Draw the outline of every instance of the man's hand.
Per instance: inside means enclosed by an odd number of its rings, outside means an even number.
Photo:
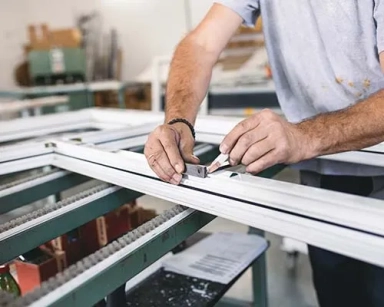
[[[230,165],[236,165],[240,163],[247,166],[246,171],[255,174],[260,172],[267,168],[279,163],[285,163],[289,164],[298,162],[306,159],[311,156],[310,149],[310,144],[306,136],[298,126],[288,122],[273,112],[266,109],[239,123],[224,139],[220,147],[220,152],[230,155]]]
[[[199,159],[193,155],[194,139],[188,126],[182,123],[177,123],[172,125],[165,124],[158,127],[151,133],[145,146],[144,153],[151,168],[162,180],[176,185],[180,183],[185,166],[184,161],[197,164],[199,163]]]

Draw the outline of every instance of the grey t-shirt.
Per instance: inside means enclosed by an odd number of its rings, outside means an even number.
[[[243,17],[245,25],[254,25],[258,15],[262,15],[266,46],[281,108],[289,121],[297,122],[321,113],[338,110],[349,106],[384,88],[384,75],[380,67],[379,54],[384,51],[384,0],[220,0],[215,2],[225,5]],[[305,161],[299,164],[300,168],[327,174],[372,175],[384,175],[384,169],[320,160]]]

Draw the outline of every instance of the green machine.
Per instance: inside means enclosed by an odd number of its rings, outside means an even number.
[[[76,83],[84,84],[86,77],[86,58],[84,49],[80,48],[56,48],[48,50],[33,50],[28,54],[29,70],[29,75],[33,85],[37,88],[41,88],[41,91],[37,90],[31,95],[27,95],[31,98],[48,96],[53,94],[58,95],[62,94],[69,95],[70,99],[69,106],[71,110],[81,109],[90,106],[88,94],[85,86],[76,86]],[[44,113],[50,113],[54,111],[53,108],[48,107],[43,110]]]

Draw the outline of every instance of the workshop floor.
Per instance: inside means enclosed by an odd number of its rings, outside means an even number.
[[[311,275],[311,271],[307,255],[300,255],[295,269],[291,270],[287,267],[286,253],[280,250],[281,238],[272,234],[265,235],[271,244],[267,254],[268,294],[270,307],[317,307],[316,296],[312,284]],[[230,290],[226,296],[233,298],[250,301],[252,300],[252,293],[251,272],[249,269]],[[248,227],[222,218],[217,218],[201,230],[212,232],[222,231],[241,232],[247,232]],[[147,208],[152,208],[160,212],[174,206],[171,203],[148,196],[144,196],[139,200],[139,204]],[[293,181],[297,181],[297,174],[293,171],[288,170],[281,173],[277,178],[281,180]]]

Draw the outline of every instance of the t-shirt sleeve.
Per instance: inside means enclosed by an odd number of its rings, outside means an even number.
[[[380,53],[384,51],[384,0],[375,0],[375,2],[374,17],[376,22],[377,28],[376,27],[377,43],[378,49],[379,53]]]
[[[219,0],[215,1],[215,2],[223,5],[229,8],[238,14],[242,17],[244,21],[243,24],[247,26],[252,27],[254,26],[259,15],[259,0]]]

